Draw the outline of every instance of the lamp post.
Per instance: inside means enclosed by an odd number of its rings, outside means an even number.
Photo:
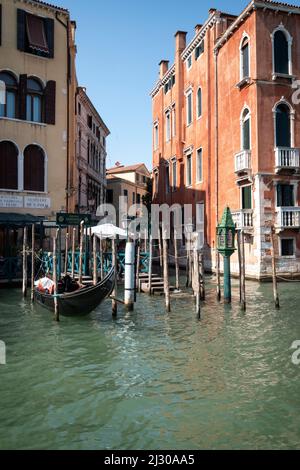
[[[217,227],[217,248],[219,252],[223,257],[224,261],[224,303],[231,303],[231,284],[230,261],[230,256],[234,253],[235,249],[235,236],[236,232],[235,225],[233,221],[231,212],[229,207],[226,207],[223,214],[221,221]]]

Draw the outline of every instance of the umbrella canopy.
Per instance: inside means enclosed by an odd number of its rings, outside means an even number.
[[[94,234],[100,238],[115,238],[118,234],[118,236],[126,238],[127,234],[126,230],[120,228],[111,224],[101,224],[103,225],[99,225],[92,227],[91,228],[91,233]],[[89,234],[89,229],[86,229],[86,234]]]

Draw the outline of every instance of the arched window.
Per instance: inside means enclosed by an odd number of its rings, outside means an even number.
[[[202,114],[202,90],[200,87],[197,92],[197,118],[200,118]]]
[[[0,144],[0,188],[10,190],[18,190],[18,150],[16,146],[12,142],[8,141],[2,141]]]
[[[251,146],[250,127],[250,112],[248,108],[243,111],[241,123],[242,129],[242,150],[250,150]]]
[[[29,145],[24,152],[24,190],[44,192],[45,190],[45,155],[43,150],[39,146],[35,145]]]
[[[43,96],[43,88],[39,81],[33,78],[29,78],[27,81],[27,85],[26,108],[26,120],[34,122],[42,122]]]
[[[273,46],[273,68],[274,73],[283,74],[287,74],[291,75],[292,73],[291,49],[292,43],[292,38],[281,24],[274,32],[272,36]]]
[[[291,148],[291,132],[290,111],[289,107],[283,103],[276,106],[276,147],[284,147]]]
[[[0,72],[0,81],[5,82],[5,104],[0,104],[0,117],[16,118],[16,114],[17,94],[18,86],[17,82],[15,78],[11,73],[7,72]]]
[[[240,50],[241,64],[241,80],[250,76],[250,66],[249,45],[249,39],[248,37],[244,37],[243,41],[242,41]]]

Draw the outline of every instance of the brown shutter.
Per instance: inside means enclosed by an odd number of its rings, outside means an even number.
[[[21,51],[25,51],[25,47],[26,29],[25,21],[26,17],[26,13],[24,10],[18,9],[17,12],[17,48]]]
[[[21,74],[19,80],[19,119],[26,120],[26,103],[27,85],[27,75],[23,74]]]
[[[48,81],[45,90],[45,123],[48,124],[55,125],[56,109],[56,82],[54,81]]]
[[[37,191],[44,192],[44,167],[45,161],[43,150],[39,147],[35,145],[30,145],[25,149],[24,156],[24,190]]]
[[[18,190],[18,152],[15,146],[12,142],[4,141],[0,143],[0,188],[10,190]]]

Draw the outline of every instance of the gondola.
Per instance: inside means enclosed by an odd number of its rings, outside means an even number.
[[[114,287],[115,279],[115,272],[113,267],[105,278],[95,285],[89,286],[84,286],[73,292],[60,294],[57,296],[58,302],[58,310],[60,315],[65,316],[83,316],[88,314],[94,310],[104,299],[110,295]],[[54,312],[54,296],[52,295],[41,292],[36,288],[34,292],[34,297],[37,303],[46,308]]]

